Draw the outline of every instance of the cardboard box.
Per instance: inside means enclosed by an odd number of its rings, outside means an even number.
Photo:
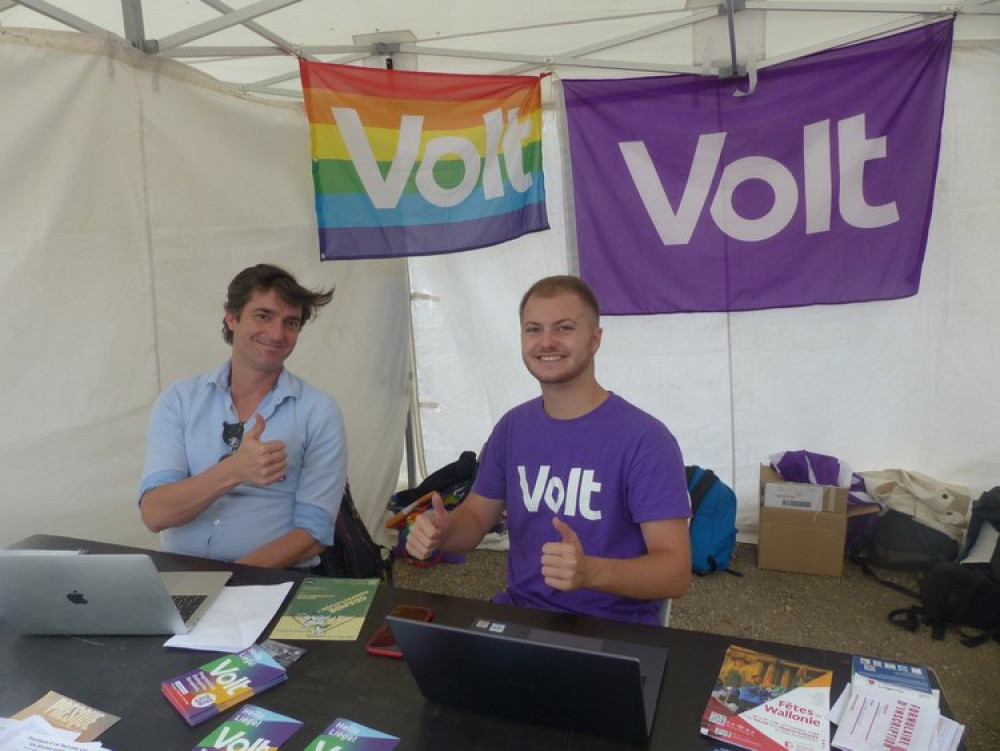
[[[877,512],[877,507],[848,507],[846,488],[786,482],[769,465],[760,465],[760,496],[761,500],[758,551],[758,564],[759,568],[820,575],[841,576],[845,552],[844,548],[848,521],[850,516]]]
[[[764,484],[763,504],[768,507],[777,508],[785,508],[818,512],[824,510],[824,496],[828,496],[828,487],[801,483],[777,482],[772,481]]]

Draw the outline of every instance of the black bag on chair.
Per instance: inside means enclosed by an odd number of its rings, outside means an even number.
[[[427,476],[420,484],[415,487],[398,491],[390,499],[390,511],[397,512],[432,491],[437,491],[443,496],[459,491],[463,498],[470,488],[478,469],[477,454],[472,451],[463,451],[457,460],[436,470]]]
[[[321,568],[324,576],[343,578],[375,578],[391,583],[393,554],[390,549],[375,543],[365,526],[356,508],[348,483],[345,490],[335,524],[334,543],[321,553]]]

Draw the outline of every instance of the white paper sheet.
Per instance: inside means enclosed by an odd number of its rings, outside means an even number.
[[[227,586],[216,601],[189,633],[172,636],[163,646],[189,649],[233,653],[244,650],[254,643],[281,606],[293,583],[287,582],[279,585]]]
[[[104,748],[102,744],[96,741],[77,743],[74,739],[80,734],[55,727],[38,715],[33,715],[23,720],[0,719],[0,751],[97,751]]]

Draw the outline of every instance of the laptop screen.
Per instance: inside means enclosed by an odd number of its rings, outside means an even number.
[[[159,573],[148,554],[54,554],[41,551],[0,552],[0,617],[15,631],[32,634],[131,635],[162,635],[188,632],[190,622],[184,622],[173,595],[199,597],[200,607],[195,617],[211,604],[231,576],[229,571],[181,572]]]
[[[388,617],[406,662],[423,694],[430,700],[495,714],[642,742],[649,738],[667,659],[666,648],[576,635],[479,617],[467,628]]]

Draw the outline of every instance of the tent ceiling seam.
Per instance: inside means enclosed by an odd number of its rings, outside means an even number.
[[[147,261],[152,331],[153,356],[155,373],[156,393],[163,391],[162,366],[160,357],[159,334],[160,328],[159,324],[156,280],[157,276],[155,271],[156,261],[152,238],[153,233],[150,202],[149,173],[149,164],[146,141],[147,124],[145,114],[145,106],[142,93],[136,81],[138,132],[138,144],[140,153],[143,221],[144,239]]]

